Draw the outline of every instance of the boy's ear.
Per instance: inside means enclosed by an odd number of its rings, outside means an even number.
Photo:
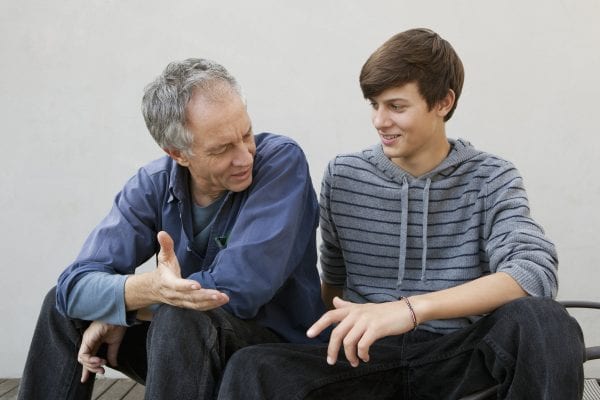
[[[438,115],[442,117],[445,117],[450,111],[454,105],[456,98],[455,92],[451,89],[450,88],[447,94],[436,106]]]
[[[185,154],[179,150],[175,150],[163,148],[164,151],[174,160],[180,165],[184,167],[190,166],[189,165],[189,161]]]

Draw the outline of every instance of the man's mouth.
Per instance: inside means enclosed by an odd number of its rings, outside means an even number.
[[[233,176],[231,177],[238,178],[244,178],[248,175],[251,170],[250,168],[249,168],[245,170],[231,175]]]

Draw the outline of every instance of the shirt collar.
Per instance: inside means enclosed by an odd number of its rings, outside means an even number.
[[[175,160],[171,160],[172,166],[170,173],[169,188],[169,195],[168,202],[181,201],[187,196],[188,190],[189,170],[185,167],[180,166]]]

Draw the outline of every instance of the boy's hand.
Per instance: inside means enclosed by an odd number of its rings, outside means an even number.
[[[372,303],[358,304],[342,300],[336,296],[333,301],[335,309],[327,312],[307,330],[307,337],[315,337],[332,324],[337,324],[331,335],[327,353],[327,361],[331,366],[337,361],[339,350],[342,345],[347,359],[353,367],[358,367],[359,359],[365,362],[369,361],[369,348],[376,340],[388,336],[402,334],[413,329],[413,323],[410,311],[403,301],[398,301],[382,303]]]

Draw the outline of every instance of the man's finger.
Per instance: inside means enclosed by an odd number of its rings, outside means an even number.
[[[174,242],[168,233],[164,231],[160,231],[157,235],[157,239],[159,243],[160,249],[158,255],[158,260],[159,264],[162,264],[174,273],[175,273],[177,277],[180,277],[180,270],[178,262],[176,255],[174,251]]]
[[[159,256],[162,252],[163,255],[167,255],[174,254],[174,242],[173,240],[168,233],[164,231],[160,231],[157,235],[157,239],[159,243],[160,247],[160,249]]]
[[[107,350],[107,357],[109,365],[114,366],[118,366],[118,362],[117,358],[120,342],[118,343],[109,344]]]
[[[196,281],[191,279],[183,279],[172,275],[172,279],[165,279],[164,285],[167,289],[177,293],[182,292],[184,293],[189,291],[198,290],[202,288],[200,284]]]
[[[216,292],[216,293],[203,296],[198,298],[194,296],[188,297],[183,300],[178,304],[180,307],[193,309],[197,310],[204,311],[216,308],[221,306],[229,302],[229,298],[225,293]]]

